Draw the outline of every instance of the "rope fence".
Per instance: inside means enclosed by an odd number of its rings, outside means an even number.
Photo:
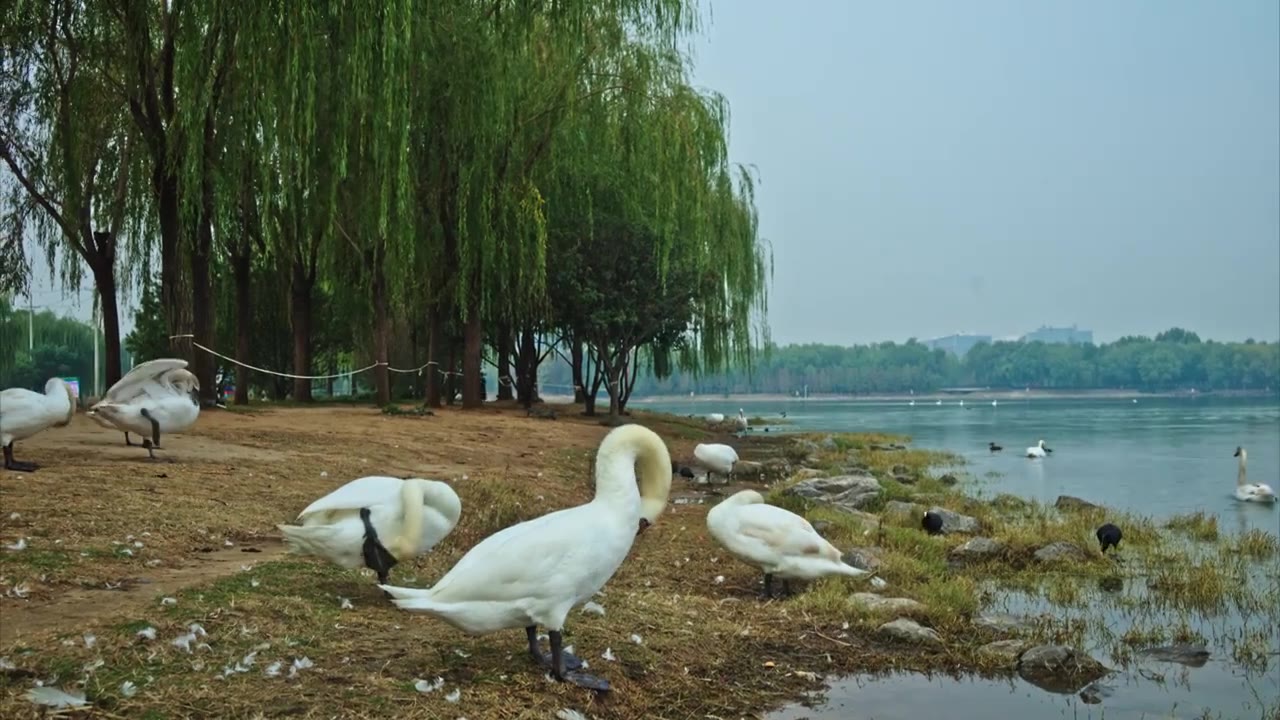
[[[385,362],[377,361],[364,367],[339,373],[320,375],[302,375],[272,370],[241,361],[210,348],[194,340],[194,335],[190,334],[169,335],[169,340],[190,339],[194,347],[227,362],[264,374],[284,378],[306,380],[329,380],[349,377],[385,366],[388,371],[401,374],[411,374],[422,375],[429,367],[436,366],[436,371],[443,377],[464,377],[463,373],[439,368],[440,362],[429,361],[416,368],[397,368]],[[534,381],[535,392],[539,387],[575,390],[587,388],[570,384],[545,384]],[[499,383],[514,387],[516,382],[506,375],[497,377]]]

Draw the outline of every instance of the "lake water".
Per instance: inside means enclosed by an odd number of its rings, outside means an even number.
[[[994,408],[988,400],[946,398],[940,407],[933,400],[869,402],[839,401],[686,401],[639,403],[635,406],[686,415],[719,412],[732,417],[740,406],[749,417],[776,417],[785,410],[789,424],[776,426],[771,431],[875,431],[910,435],[913,446],[951,451],[966,458],[967,490],[986,497],[1005,492],[1051,503],[1058,495],[1067,494],[1112,507],[1140,512],[1158,518],[1199,510],[1217,515],[1222,532],[1235,533],[1254,528],[1280,535],[1280,507],[1237,502],[1233,498],[1237,466],[1233,453],[1238,445],[1247,448],[1249,480],[1280,487],[1280,403],[1273,399],[1233,399],[1196,397],[1097,400],[1001,400]],[[1214,656],[1204,667],[1188,668],[1167,663],[1140,662],[1101,681],[1112,691],[1100,704],[1087,704],[1076,695],[1053,695],[1020,680],[951,679],[907,674],[883,678],[851,678],[836,682],[823,700],[811,708],[791,707],[769,717],[779,720],[894,719],[941,713],[950,720],[984,720],[991,717],[1154,718],[1252,718],[1276,720],[1280,705],[1280,657],[1274,657],[1266,670],[1241,668],[1229,659],[1228,646],[1209,643]],[[1027,460],[1024,450],[1041,439],[1055,451],[1044,461]],[[1262,627],[1273,649],[1280,649],[1280,627]],[[1112,666],[1102,647],[1092,647],[1095,657]],[[1123,632],[1124,614],[1107,618]],[[992,440],[1005,449],[993,455],[986,447]],[[1027,606],[1028,600],[1008,599],[1007,607]],[[1245,624],[1236,618],[1225,621],[1237,629]]]

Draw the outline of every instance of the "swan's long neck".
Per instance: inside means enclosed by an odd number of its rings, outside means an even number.
[[[401,492],[402,522],[398,536],[390,541],[391,546],[387,549],[399,560],[410,552],[413,545],[421,534],[424,521],[424,498],[425,488],[422,482],[407,480],[402,483]]]
[[[664,442],[652,431],[640,425],[626,425],[614,430],[604,439],[597,454],[596,471],[596,501],[631,513],[630,508],[638,507],[641,517],[653,522],[666,506],[671,484],[670,455]]]
[[[75,408],[74,395],[69,385],[64,382],[51,382],[46,385],[45,393],[46,401],[51,413],[56,413],[59,419],[55,426],[62,427],[70,423],[73,417]]]
[[[1247,484],[1246,453],[1242,449],[1239,455],[1238,465],[1237,484],[1238,487]]]

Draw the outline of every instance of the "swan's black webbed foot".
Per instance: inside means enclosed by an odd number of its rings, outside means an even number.
[[[551,650],[550,657],[546,659],[551,668],[552,676],[558,681],[571,683],[579,687],[599,692],[605,692],[611,689],[609,683],[604,679],[582,672],[583,661],[571,653],[564,652],[562,646],[562,636],[561,631],[549,631]],[[536,633],[533,637],[536,643]]]
[[[18,472],[32,472],[39,468],[38,464],[31,462],[25,462],[16,460],[13,455],[13,441],[3,447],[4,469]]]
[[[556,671],[555,655],[557,650],[560,657],[560,665],[565,672],[576,672],[584,666],[584,662],[574,654],[564,651],[560,645],[561,636],[558,632],[550,634],[553,639],[552,645],[552,653],[544,653],[540,649],[537,637],[536,626],[527,626],[526,631],[528,643],[528,651],[531,658],[550,671],[559,680],[563,680]]]
[[[764,580],[763,589],[760,595],[760,599],[772,599],[774,596],[772,590],[772,574],[768,573],[764,573]]]
[[[125,434],[125,441],[126,445],[131,447],[135,445],[130,441],[129,432],[125,430],[124,436]]]
[[[578,671],[566,671],[563,677],[557,679],[564,682],[568,682],[579,687],[597,692],[607,692],[611,690],[610,682],[602,678]]]

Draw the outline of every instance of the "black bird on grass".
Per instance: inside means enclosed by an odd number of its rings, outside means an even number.
[[[990,452],[998,452],[1004,449],[1002,447],[993,442],[989,442],[989,448]]]
[[[927,510],[922,517],[922,528],[931,535],[936,535],[942,533],[943,523],[943,519],[941,515]]]
[[[688,479],[693,479],[695,475],[692,469],[687,466],[679,465],[674,461],[672,461],[672,472]]]
[[[1096,532],[1096,536],[1100,544],[1102,553],[1105,554],[1109,547],[1117,548],[1122,539],[1122,533],[1119,527],[1111,523],[1106,523],[1099,527]]]

